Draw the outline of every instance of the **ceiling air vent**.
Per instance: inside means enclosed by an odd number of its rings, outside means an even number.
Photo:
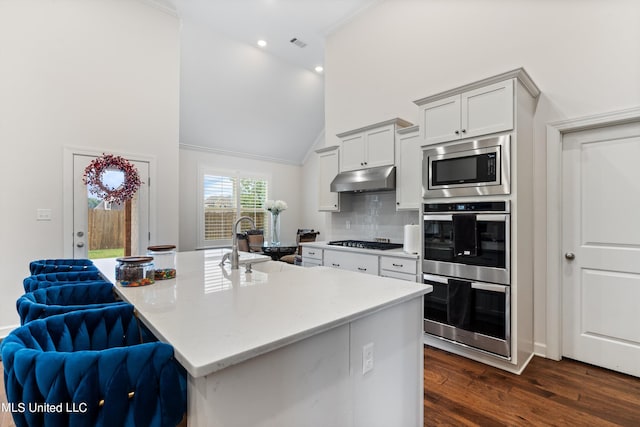
[[[303,48],[307,46],[307,44],[299,39],[297,38],[293,38],[289,41],[293,44],[300,48]]]

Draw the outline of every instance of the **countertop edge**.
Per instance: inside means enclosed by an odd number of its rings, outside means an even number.
[[[405,252],[400,249],[390,250],[369,249],[348,247],[343,246],[329,245],[328,242],[305,242],[300,244],[302,247],[314,247],[322,249],[342,251],[366,254],[392,257],[403,258],[414,260],[419,260],[419,253],[414,254]]]

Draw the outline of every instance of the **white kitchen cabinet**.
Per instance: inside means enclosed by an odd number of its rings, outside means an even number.
[[[437,95],[415,101],[420,110],[421,126],[424,138],[424,144],[427,145],[490,134],[510,130],[514,128],[514,79],[512,78],[503,81],[479,87],[450,96]]]
[[[330,186],[332,181],[339,172],[339,159],[340,155],[338,146],[332,146],[316,150],[318,157],[318,169],[319,173],[318,186],[318,210],[323,211],[340,212],[340,197],[339,193],[330,191]]]
[[[413,126],[396,130],[396,210],[418,210],[420,207],[420,202],[422,198],[421,172],[422,154],[421,146],[422,142],[420,135],[418,126]]]
[[[396,118],[391,120],[342,133],[337,135],[341,142],[340,171],[342,172],[362,169],[383,166],[395,165],[395,139],[396,129],[411,126],[411,123],[401,119]]]
[[[315,247],[308,247],[302,246],[302,266],[305,267],[321,266],[323,263],[323,250]]]
[[[331,267],[374,275],[378,275],[378,256],[374,255],[334,250],[324,250],[323,265]]]
[[[380,256],[380,276],[389,277],[410,281],[417,281],[418,264],[416,260],[396,257]]]

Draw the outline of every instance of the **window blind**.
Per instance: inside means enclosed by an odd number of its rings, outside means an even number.
[[[231,240],[235,221],[241,216],[250,216],[255,222],[256,228],[266,230],[267,224],[264,206],[268,192],[268,184],[266,179],[237,176],[203,174],[203,193],[204,223],[202,229],[204,233],[203,239],[205,245],[228,244]],[[244,220],[239,231],[243,231],[252,228],[250,224]]]

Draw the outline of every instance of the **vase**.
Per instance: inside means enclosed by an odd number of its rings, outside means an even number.
[[[271,240],[270,244],[276,246],[280,245],[280,214],[271,212]]]

